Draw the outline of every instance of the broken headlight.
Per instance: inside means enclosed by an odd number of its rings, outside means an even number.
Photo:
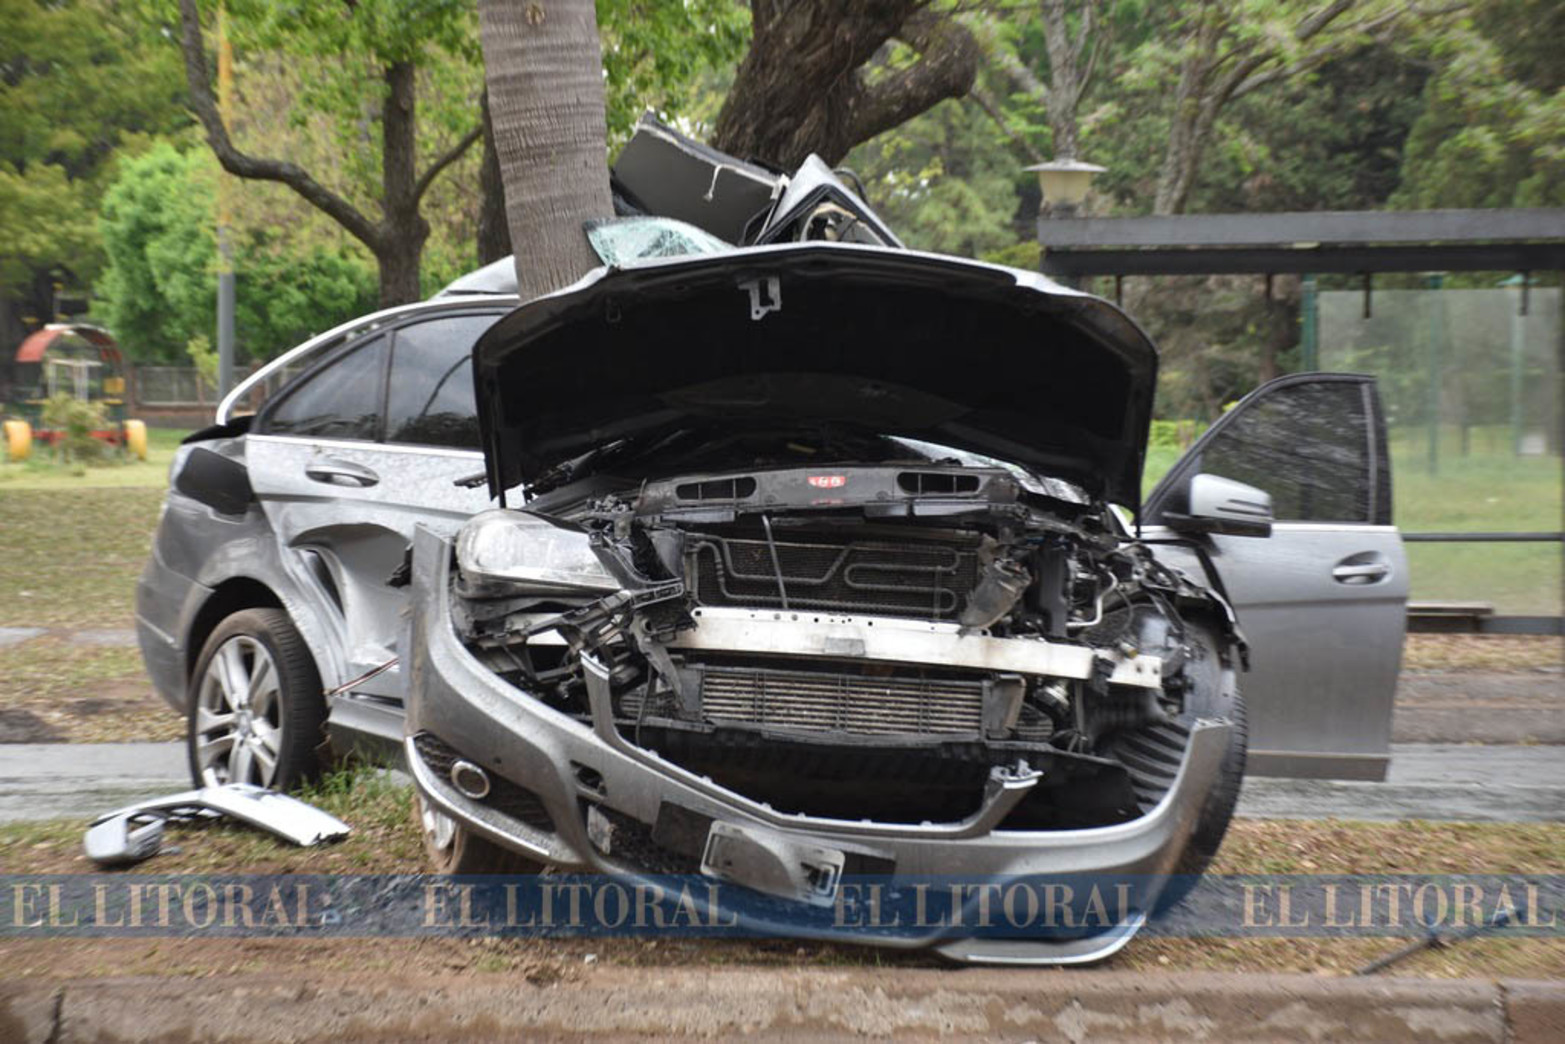
[[[475,515],[460,532],[456,546],[457,562],[464,576],[473,582],[521,587],[540,593],[575,594],[609,593],[620,590],[622,585],[604,566],[591,544],[590,534],[580,528],[530,512],[498,508]]]

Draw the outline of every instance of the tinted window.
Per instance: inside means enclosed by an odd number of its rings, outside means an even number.
[[[387,441],[472,449],[480,448],[473,389],[470,354],[477,339],[499,318],[493,315],[471,315],[430,320],[396,331],[387,412]]]
[[[378,438],[385,361],[388,348],[387,339],[382,336],[374,338],[335,360],[286,393],[266,422],[266,432],[274,434],[307,435],[320,438],[364,439]]]
[[[1356,382],[1297,383],[1273,390],[1235,415],[1203,448],[1200,470],[1251,485],[1271,493],[1278,521],[1371,522],[1370,419],[1366,409],[1364,388]]]

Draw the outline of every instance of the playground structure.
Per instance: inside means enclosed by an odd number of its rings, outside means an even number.
[[[10,391],[3,397],[5,450],[8,461],[22,461],[31,455],[33,444],[54,445],[67,433],[46,423],[46,408],[51,398],[64,394],[76,401],[102,405],[104,422],[90,431],[92,437],[138,459],[147,459],[147,433],[143,421],[127,418],[127,378],[123,357],[113,336],[101,327],[79,323],[51,323],[29,335],[16,351],[6,383]]]

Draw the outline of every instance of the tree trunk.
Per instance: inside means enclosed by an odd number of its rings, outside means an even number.
[[[845,5],[832,0],[780,0],[752,5],[752,41],[716,121],[711,144],[725,152],[792,170],[813,152],[834,165],[856,145],[931,108],[944,98],[964,96],[973,88],[981,49],[967,30],[949,18],[927,11],[927,0],[875,0]],[[892,38],[900,39],[922,55],[919,60],[901,69],[887,70],[870,84],[861,71]]]
[[[1055,159],[1077,158],[1079,139],[1078,109],[1093,79],[1097,60],[1106,41],[1106,30],[1094,27],[1102,0],[1043,0],[1041,7],[1050,78],[1046,102]],[[1068,18],[1073,8],[1077,19],[1076,36],[1071,36]]]
[[[383,74],[388,90],[382,113],[383,163],[382,175],[383,195],[382,245],[376,254],[380,270],[380,306],[389,307],[418,300],[422,295],[419,277],[422,250],[430,231],[429,225],[419,212],[416,167],[416,70],[411,62],[396,62],[387,66]]]
[[[598,264],[582,229],[586,220],[612,217],[613,209],[607,164],[607,134],[600,45],[593,0],[480,0],[481,35],[495,142],[503,177],[507,219],[516,256],[518,293],[525,300],[568,286]]]
[[[504,187],[499,158],[495,145],[487,91],[481,96],[481,111],[483,130],[483,152],[480,169],[480,207],[477,224],[476,243],[479,262],[482,266],[501,259],[512,253],[510,233],[506,216]]]

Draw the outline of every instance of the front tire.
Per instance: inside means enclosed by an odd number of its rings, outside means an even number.
[[[317,749],[321,743],[326,712],[321,683],[311,654],[285,612],[274,607],[241,611],[224,619],[206,641],[191,678],[192,699],[187,725],[187,748],[192,777],[198,787],[241,781],[285,792],[316,775],[320,768]]]
[[[1216,778],[1201,809],[1194,828],[1157,903],[1159,912],[1173,908],[1192,890],[1214,860],[1234,816],[1246,768],[1248,735],[1245,703],[1237,685],[1233,649],[1223,649],[1222,640],[1204,626],[1193,631],[1195,658],[1184,667],[1191,682],[1182,719],[1188,724],[1199,718],[1226,719],[1231,727],[1228,744]]]
[[[542,871],[543,866],[527,857],[504,848],[474,833],[429,803],[415,790],[413,805],[413,817],[420,830],[427,856],[435,872],[451,876],[536,874]]]

